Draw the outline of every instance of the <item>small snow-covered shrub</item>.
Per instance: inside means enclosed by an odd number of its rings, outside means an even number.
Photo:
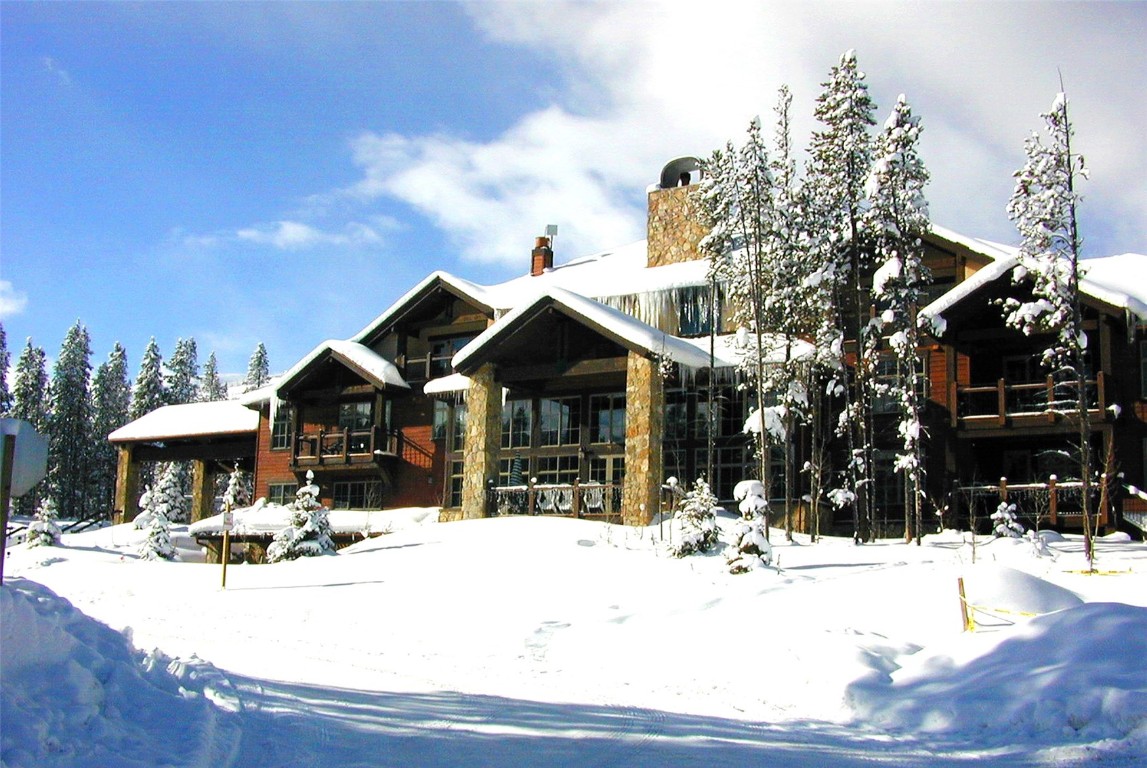
[[[1001,502],[991,517],[994,525],[993,532],[998,537],[1020,538],[1024,535],[1025,529],[1018,521],[1016,515],[1016,505],[1005,502]]]
[[[769,507],[764,486],[759,480],[743,480],[734,488],[734,498],[739,501],[740,519],[734,523],[730,530],[731,542],[725,553],[730,572],[736,574],[749,572],[757,568],[771,564],[773,555],[771,544],[767,541],[767,515]]]
[[[295,500],[291,505],[290,526],[279,531],[267,549],[267,562],[275,562],[325,554],[334,554],[336,550],[331,536],[332,532],[328,518],[328,510],[318,501],[319,489],[313,482],[313,472],[307,472],[307,483],[297,491]]]
[[[239,469],[237,462],[229,476],[227,486],[223,496],[225,506],[231,509],[248,506],[251,502],[252,491],[250,485],[250,474]]]
[[[713,495],[707,482],[699,478],[694,484],[693,490],[687,492],[680,501],[675,516],[680,528],[680,541],[668,549],[674,557],[684,557],[691,554],[707,552],[718,542],[718,533],[715,514],[718,499]]]
[[[147,536],[140,546],[138,554],[142,560],[179,560],[178,555],[170,537],[170,522],[162,510],[153,510],[150,519]]]
[[[45,497],[41,503],[34,517],[33,521],[29,524],[26,541],[28,547],[45,546],[59,546],[62,532],[57,523],[58,515],[57,505],[52,497]]]

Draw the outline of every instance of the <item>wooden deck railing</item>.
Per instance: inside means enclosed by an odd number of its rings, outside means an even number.
[[[492,516],[503,515],[549,515],[588,518],[620,519],[621,515],[622,488],[621,484],[582,483],[576,480],[571,484],[537,484],[530,482],[524,485],[506,486],[492,486],[487,489],[488,514]]]
[[[993,385],[968,386],[951,383],[949,391],[949,405],[952,427],[958,427],[961,421],[974,420],[1001,427],[1006,426],[1015,418],[1026,419],[1043,417],[1049,422],[1054,422],[1058,415],[1069,415],[1078,412],[1080,400],[1076,381],[1055,381],[1051,375],[1041,382],[1010,384],[1001,378]],[[1085,399],[1089,411],[1103,412],[1107,406],[1104,375],[1101,370],[1094,379],[1086,381]]]
[[[1010,483],[1006,477],[1001,477],[998,484],[986,484],[963,486],[957,489],[971,507],[981,506],[980,510],[974,513],[978,518],[989,517],[999,503],[1015,503],[1020,517],[1052,525],[1065,525],[1071,527],[1082,527],[1082,481],[1059,481],[1055,475],[1051,475],[1046,483]],[[1101,529],[1110,523],[1107,505],[1102,503],[1103,495],[1101,485],[1097,483],[1092,485],[1091,523]]]
[[[385,431],[377,426],[365,429],[343,429],[323,430],[313,433],[304,433],[296,436],[293,460],[296,465],[311,465],[363,463],[377,461],[378,458],[398,455],[399,432],[395,431]]]

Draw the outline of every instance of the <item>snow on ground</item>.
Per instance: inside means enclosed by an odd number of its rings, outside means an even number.
[[[1086,575],[1080,539],[1046,536],[1052,557],[1034,558],[1031,542],[980,538],[974,551],[967,534],[939,533],[920,547],[890,540],[862,546],[838,539],[788,544],[773,530],[778,567],[729,576],[720,554],[674,560],[663,553],[671,525],[637,529],[569,519],[507,518],[439,524],[420,512],[396,513],[389,534],[360,542],[334,556],[267,565],[231,565],[222,590],[220,566],[196,562],[190,538],[176,536],[186,562],[144,562],[134,554],[144,533],[126,525],[64,537],[65,548],[11,548],[1,597],[3,682],[0,753],[4,766],[553,766],[576,765],[770,766],[959,765],[973,759],[989,765],[1142,765],[1147,751],[1147,545],[1116,535],[1099,541],[1099,575]],[[963,576],[977,631],[963,632],[957,586]]]

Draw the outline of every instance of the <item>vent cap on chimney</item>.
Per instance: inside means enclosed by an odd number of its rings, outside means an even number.
[[[669,161],[664,167],[661,173],[659,187],[665,189],[681,186],[688,186],[691,180],[691,174],[701,170],[700,162],[696,157],[684,156]]]

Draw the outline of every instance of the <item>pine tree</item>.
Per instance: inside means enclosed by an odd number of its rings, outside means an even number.
[[[226,386],[222,381],[219,375],[217,361],[215,353],[211,352],[203,367],[201,384],[199,394],[200,400],[206,402],[216,402],[228,399],[228,394]]]
[[[49,496],[42,500],[32,522],[28,526],[26,541],[28,547],[45,546],[59,546],[61,542],[62,531],[58,524],[58,511],[54,500]]]
[[[29,337],[17,361],[13,383],[11,417],[28,421],[41,435],[46,435],[46,431],[49,399],[49,386],[46,365],[46,356],[42,348],[34,347]],[[16,514],[27,516],[34,514],[38,508],[40,499],[45,483],[41,481],[22,497],[13,503],[13,509]]]
[[[179,462],[170,462],[162,465],[156,484],[151,493],[150,502],[150,509],[161,511],[167,520],[174,523],[185,523],[188,519],[188,512],[183,487],[185,477]]]
[[[107,360],[98,367],[92,381],[93,436],[94,440],[92,496],[96,509],[113,509],[117,466],[117,451],[107,440],[108,435],[129,421],[131,395],[125,349],[117,341]]]
[[[28,547],[47,546],[60,546],[62,533],[58,523],[58,511],[54,500],[50,496],[43,499],[32,521],[28,527],[26,542]]]
[[[810,151],[812,162],[810,168],[818,212],[818,226],[823,226],[826,277],[831,277],[837,293],[838,324],[857,345],[851,387],[844,387],[845,407],[839,430],[847,437],[849,460],[847,470],[849,488],[837,488],[833,494],[838,503],[848,500],[853,506],[854,540],[858,543],[872,537],[870,504],[871,490],[871,406],[868,383],[874,361],[865,353],[870,349],[874,330],[868,322],[868,293],[861,288],[862,276],[873,266],[861,243],[862,217],[865,203],[864,189],[871,163],[871,140],[869,134],[875,108],[853,51],[847,51],[831,71],[814,113],[824,128],[814,133]],[[846,352],[842,344],[838,350],[843,370]]]
[[[0,323],[0,417],[7,417],[12,407],[12,398],[8,382],[8,370],[10,363],[10,354],[7,347],[6,334],[2,323]]]
[[[695,481],[693,490],[686,492],[679,503],[675,518],[679,526],[680,542],[670,547],[670,554],[676,557],[684,557],[692,554],[708,552],[718,541],[718,532],[715,513],[718,501],[712,493],[708,484],[702,477]]]
[[[165,402],[169,404],[186,404],[199,400],[199,368],[197,354],[197,345],[194,339],[179,338],[176,343],[174,351],[168,363],[168,374],[165,378],[166,383]]]
[[[865,230],[874,247],[878,267],[873,277],[873,298],[885,307],[878,320],[895,356],[896,375],[886,391],[873,390],[873,397],[888,397],[895,402],[899,414],[898,433],[902,441],[894,466],[905,475],[905,536],[919,545],[923,534],[923,486],[921,402],[924,375],[920,368],[917,311],[924,289],[931,281],[930,273],[923,263],[924,250],[923,237],[930,227],[923,189],[928,179],[927,171],[917,149],[921,128],[919,118],[913,115],[904,95],[900,96],[877,142],[875,161],[866,187],[870,205],[864,216]]]
[[[277,533],[267,551],[268,562],[276,562],[296,559],[300,557],[336,553],[332,537],[332,530],[329,524],[327,510],[319,501],[319,489],[313,482],[313,472],[307,471],[307,484],[297,490],[295,501],[291,504],[290,526]]]
[[[170,561],[180,559],[171,539],[170,534],[170,522],[161,509],[157,508],[149,511],[147,530],[147,536],[140,546],[138,552],[140,559],[149,561],[162,560]]]
[[[68,331],[53,371],[50,393],[50,410],[48,421],[49,460],[47,476],[52,495],[62,515],[79,519],[87,517],[92,505],[88,496],[91,464],[93,459],[92,412],[90,395],[91,355],[89,334],[78,320]]]
[[[990,518],[993,524],[993,532],[998,537],[1022,538],[1026,530],[1019,522],[1016,515],[1016,506],[1002,501]]]
[[[756,480],[743,480],[734,488],[734,498],[739,501],[740,518],[731,528],[732,543],[726,550],[725,555],[730,572],[735,574],[744,573],[771,564],[773,555],[772,547],[766,534],[768,524],[767,520],[769,506],[764,485]]]
[[[269,369],[269,360],[265,346],[260,341],[249,360],[247,373],[243,383],[245,393],[257,389],[267,384],[270,380]]]
[[[229,475],[226,489],[223,496],[225,506],[231,509],[243,507],[250,505],[252,493],[249,473],[241,471],[237,462]]]
[[[1071,140],[1073,131],[1068,114],[1068,99],[1060,92],[1049,112],[1043,114],[1048,143],[1044,144],[1036,132],[1025,141],[1026,164],[1015,173],[1016,185],[1006,209],[1021,237],[1018,266],[1012,275],[1016,283],[1027,281],[1031,285],[1032,302],[1012,298],[1004,301],[1005,321],[1025,334],[1050,333],[1053,339],[1042,355],[1043,364],[1057,377],[1073,385],[1078,428],[1077,448],[1082,488],[1081,498],[1084,528],[1085,550],[1090,568],[1094,570],[1094,546],[1091,514],[1094,465],[1090,444],[1091,432],[1085,334],[1079,284],[1085,270],[1081,263],[1083,242],[1078,228],[1077,207],[1081,197],[1075,190],[1076,177],[1087,178],[1082,156],[1072,153]]]
[[[152,337],[145,350],[132,392],[132,400],[129,416],[133,421],[149,413],[165,404],[166,400],[162,369],[162,357],[154,337]]]

